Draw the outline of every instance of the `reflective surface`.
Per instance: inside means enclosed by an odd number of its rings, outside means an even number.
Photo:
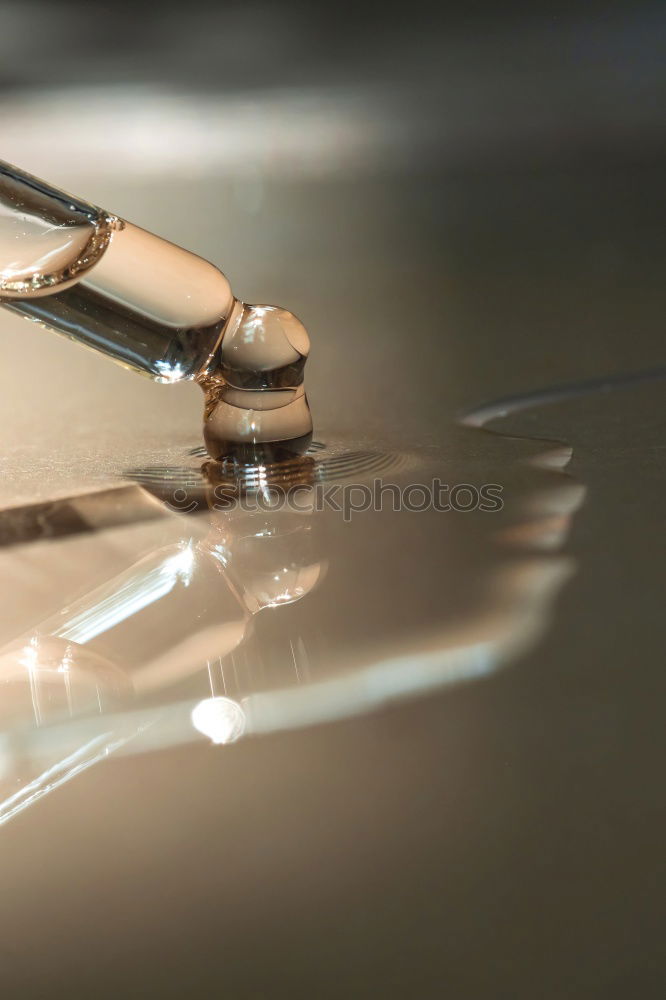
[[[137,735],[150,728],[151,746],[192,741],[200,731],[216,742],[368,712],[390,702],[442,686],[489,675],[538,638],[548,620],[553,599],[573,568],[573,561],[558,555],[585,490],[564,473],[570,449],[452,429],[446,451],[431,454],[414,451],[385,466],[342,443],[336,449],[317,443],[310,456],[294,466],[284,491],[285,465],[266,466],[257,484],[216,463],[201,464],[197,455],[183,455],[184,467],[130,473],[165,504],[163,517],[122,528],[82,535],[76,527],[45,547],[29,541],[33,574],[41,557],[49,568],[41,573],[54,585],[54,548],[59,566],[100,564],[94,554],[127,539],[145,546],[150,539],[172,538],[42,622],[34,622],[21,636],[5,634],[6,698],[13,706],[22,681],[23,717],[13,708],[6,737],[19,732],[23,768],[34,744],[37,769],[44,753],[68,757],[89,744],[96,759],[102,734],[119,726],[118,705],[106,697],[108,662],[124,680],[125,702]],[[7,577],[25,557],[21,545],[13,545],[0,554]],[[65,724],[91,712],[83,696],[91,683],[99,698],[91,707],[101,719]],[[42,704],[48,699],[54,731],[33,733],[47,722]],[[71,585],[69,571],[61,574],[55,590],[64,595]],[[435,486],[454,467],[460,483]],[[11,795],[0,817],[15,816],[17,804]],[[160,735],[160,712],[171,703],[166,730]],[[388,563],[380,554],[389,537],[394,554]],[[127,752],[142,749],[141,739],[121,744]],[[482,454],[471,462],[466,454],[478,448]],[[2,769],[11,773],[11,749]],[[474,485],[482,469],[485,483]],[[22,515],[7,511],[5,521]]]
[[[288,302],[313,333],[308,392],[317,443],[286,481],[314,491],[318,485],[503,485],[504,510],[296,512],[312,530],[249,529],[227,500],[238,470],[218,468],[224,510],[212,512],[193,427],[199,427],[201,394],[193,385],[167,391],[6,314],[1,318],[4,807],[11,820],[0,826],[5,941],[0,981],[6,995],[150,996],[642,997],[662,996],[663,926],[658,916],[661,826],[663,571],[657,548],[663,530],[663,382],[625,379],[663,364],[662,184],[651,101],[618,100],[619,78],[639,90],[656,85],[643,54],[654,23],[574,31],[564,13],[514,34],[513,25],[432,41],[451,83],[429,121],[446,120],[446,141],[436,162],[432,144],[417,138],[429,88],[402,114],[389,90],[218,97],[108,95],[90,110],[91,97],[69,95],[64,133],[79,145],[44,150],[37,125],[59,105],[24,95],[6,120],[8,156],[226,267],[243,299]],[[384,71],[391,80],[430,52],[402,33]],[[104,162],[111,119],[130,163],[138,164],[122,182]],[[104,125],[88,155],[77,157],[80,184],[67,184],[72,147],[80,150],[82,122]],[[603,88],[581,101],[590,77],[576,69],[609,60]],[[226,51],[251,77],[261,60]],[[361,47],[375,69],[379,42]]]

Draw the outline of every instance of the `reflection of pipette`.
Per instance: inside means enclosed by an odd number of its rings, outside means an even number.
[[[252,687],[239,671],[231,698],[220,693],[221,661],[244,640],[253,615],[265,608],[274,608],[300,600],[316,586],[325,566],[314,557],[311,541],[312,522],[307,513],[279,511],[250,514],[238,508],[222,512],[212,509],[209,534],[202,538],[189,517],[181,520],[189,530],[180,541],[154,552],[0,650],[0,721],[6,731],[0,734],[0,825],[83,770],[146,733],[151,747],[192,737],[198,729],[216,743],[234,742],[245,730],[245,713],[239,701]],[[195,698],[183,709],[182,698]]]
[[[160,548],[153,556],[175,579],[175,593],[134,610],[145,626],[140,641],[148,643],[154,630],[155,657],[145,645],[139,659],[132,662],[131,644],[124,641],[125,621],[95,635],[102,608],[113,617],[122,611],[127,589],[119,576],[110,584],[111,595],[99,593],[55,626],[43,623],[70,645],[90,633],[82,647],[114,659],[111,647],[128,649],[135,704],[95,719],[89,716],[20,733],[21,748],[34,769],[52,761],[58,747],[66,756],[74,739],[91,746],[102,729],[111,736],[129,724],[142,734],[115,748],[113,754],[158,749],[206,736],[216,743],[232,742],[244,734],[256,734],[309,725],[374,709],[388,702],[491,673],[534,642],[548,620],[553,598],[571,570],[571,560],[552,553],[560,545],[583,491],[559,472],[570,454],[553,455],[551,447],[546,463],[529,458],[529,466],[546,464],[551,471],[533,470],[526,482],[527,490],[517,492],[509,524],[489,524],[490,565],[479,564],[476,536],[438,576],[442,586],[462,570],[475,585],[450,616],[445,613],[427,630],[385,636],[383,642],[347,644],[330,654],[330,640],[341,619],[334,600],[314,600],[304,619],[299,605],[290,613],[260,616],[254,629],[247,628],[257,608],[285,604],[298,590],[311,593],[317,560],[297,555],[302,537],[290,522],[295,512],[287,509],[248,513],[243,501],[248,488],[261,492],[272,481],[274,469],[263,468],[237,479],[228,463],[207,463],[208,486],[201,484],[194,509],[224,501],[205,540],[197,530],[198,515],[187,518],[188,530],[177,547]],[[151,628],[151,614],[166,601],[176,612],[188,588],[184,583],[201,553],[203,567],[215,567],[209,585],[199,591],[204,618],[208,613],[207,594],[220,572],[225,577],[221,586],[230,588],[227,621],[243,630],[243,640],[193,674],[178,642],[176,672],[167,669],[159,648],[163,634]],[[375,576],[374,608],[385,622],[384,603],[391,607],[404,591],[395,573]],[[360,566],[352,552],[362,533],[358,529],[349,543],[340,535],[341,551],[336,554],[344,574],[331,574],[334,587]],[[300,471],[307,490],[315,475],[312,460],[300,460],[275,470],[283,484]],[[201,622],[195,602],[187,632],[202,650]],[[427,603],[433,593],[431,582],[410,577],[410,584]],[[146,570],[154,584],[160,576],[148,562],[134,565],[146,586]],[[406,547],[395,550],[396,570],[408,564]],[[411,520],[404,539],[419,542],[418,524]],[[303,524],[316,524],[321,517],[313,511],[303,515]],[[175,613],[172,626],[175,630],[185,625]],[[12,754],[11,733],[4,758]],[[276,531],[279,516],[283,531]],[[133,582],[130,603],[136,596]]]
[[[110,683],[124,701],[184,683],[242,643],[252,616],[263,609],[293,603],[312,591],[322,576],[323,565],[314,557],[311,516],[286,510],[249,514],[238,507],[230,511],[210,511],[210,529],[206,537],[193,537],[188,530],[179,542],[160,548],[35,627],[0,651],[0,685],[4,687],[4,716],[12,705],[12,719],[22,703],[38,725],[83,711],[113,708],[105,693]],[[193,528],[189,518],[182,518],[183,529]]]

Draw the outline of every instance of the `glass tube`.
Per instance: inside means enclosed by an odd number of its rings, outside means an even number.
[[[309,344],[307,332],[293,312],[274,306],[245,304],[234,297],[226,276],[210,262],[97,207],[65,193],[0,160],[0,305],[105,355],[129,369],[165,384],[195,378],[205,391],[205,441],[213,459],[233,456],[245,463],[280,460],[284,455],[300,454],[309,447],[313,422],[302,385]]]
[[[228,280],[220,270],[202,258],[0,161],[0,301],[9,309],[107,355],[128,368],[164,383],[196,377],[207,365],[221,339],[224,327],[235,303]]]

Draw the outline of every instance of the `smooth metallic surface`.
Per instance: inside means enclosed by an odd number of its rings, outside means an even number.
[[[504,511],[359,512],[350,518],[305,507],[297,524],[211,511],[195,435],[201,398],[192,385],[165,392],[8,315],[1,316],[2,506],[3,646],[74,606],[80,647],[82,612],[103,606],[110,646],[57,723],[2,730],[2,781],[12,783],[1,833],[4,952],[0,981],[7,995],[155,996],[426,997],[655,997],[663,994],[663,930],[657,909],[662,852],[663,559],[663,314],[662,169],[653,151],[659,125],[615,99],[603,114],[557,48],[564,38],[596,38],[595,54],[625,38],[653,38],[642,10],[627,26],[609,19],[602,33],[536,23],[518,81],[512,31],[470,36],[457,62],[453,40],[444,46],[449,87],[438,111],[450,125],[448,147],[433,153],[424,86],[413,115],[380,117],[372,100],[333,98],[314,119],[327,125],[329,156],[309,160],[299,145],[288,170],[289,143],[266,147],[270,116],[232,106],[245,159],[202,119],[197,179],[182,198],[184,155],[176,148],[120,179],[91,148],[86,195],[218,262],[237,261],[232,281],[244,297],[288,301],[316,334],[308,388],[318,444],[293,479],[311,491],[317,483],[498,483],[504,486]],[[162,690],[136,696],[135,665],[116,662],[133,635],[151,649],[165,598],[171,637],[191,618],[196,647],[223,626],[234,660],[189,673],[197,654],[180,633]],[[184,582],[199,557],[211,579],[203,604]],[[28,699],[12,698],[12,718],[42,692],[28,643]],[[197,118],[178,108],[162,127],[197,138]],[[68,163],[61,148],[33,168],[53,178]],[[67,708],[67,691],[47,681],[54,715]],[[94,689],[107,698],[101,713],[77,712]],[[13,129],[15,149],[35,149],[33,131]],[[572,108],[587,109],[590,121],[571,137]],[[389,69],[408,63],[403,33]],[[647,55],[631,81],[655,77]],[[366,122],[385,122],[381,146]],[[611,65],[637,66],[624,48]],[[128,164],[146,162],[128,139]],[[32,106],[26,96],[11,121],[20,121]],[[604,93],[619,93],[615,69]],[[13,683],[16,663],[0,659]]]

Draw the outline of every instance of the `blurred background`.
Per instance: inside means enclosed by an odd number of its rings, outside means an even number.
[[[91,4],[3,2],[0,65],[3,157],[208,257],[224,269],[238,295],[247,300],[288,303],[316,338],[309,387],[323,419],[335,407],[337,420],[353,426],[364,393],[380,430],[394,406],[368,375],[377,364],[399,372],[407,437],[485,395],[530,389],[536,381],[553,381],[646,366],[661,332],[659,275],[663,266],[661,174],[664,133],[664,9],[659,3],[515,4],[413,4],[313,6],[305,3]],[[106,364],[39,336],[33,361],[53,378],[56,358],[73,367],[71,384],[60,371],[62,395],[91,367],[105,383]],[[345,356],[349,413],[336,406],[337,381],[328,376]],[[141,386],[141,396],[167,415],[171,402]],[[492,367],[509,353],[513,360],[495,380]],[[112,396],[125,379],[114,371]]]
[[[318,438],[349,434],[396,449],[445,444],[458,414],[489,399],[608,376],[623,377],[664,364],[665,6],[649,2],[405,4],[213,3],[0,2],[0,157],[201,254],[222,267],[242,300],[284,304],[302,317],[313,339],[307,386]],[[659,537],[663,392],[653,388],[616,402],[612,395],[507,429],[568,440],[590,499],[576,519],[570,550],[582,566],[560,603],[549,636],[504,675],[374,716],[240,743],[218,757],[199,747],[96,769],[4,828],[0,839],[1,995],[210,996],[529,998],[663,996],[663,944],[657,910],[664,838],[659,835],[660,748],[644,734],[661,732],[662,586],[654,546]],[[202,402],[196,386],[153,386],[66,341],[2,314],[4,499],[26,502],[42,482],[82,483],[92,467],[126,465],[139,440],[196,444]],[[389,575],[394,554],[388,542],[382,554]]]

